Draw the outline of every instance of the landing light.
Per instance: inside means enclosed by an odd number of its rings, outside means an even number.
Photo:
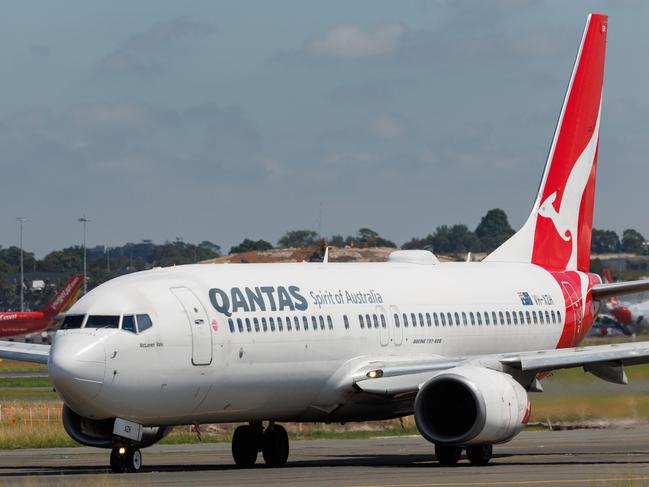
[[[120,455],[124,455],[126,452],[126,448],[124,447],[120,447],[118,451]]]
[[[383,371],[379,369],[375,370],[373,370],[368,372],[366,375],[369,379],[373,379],[382,377],[383,375]]]

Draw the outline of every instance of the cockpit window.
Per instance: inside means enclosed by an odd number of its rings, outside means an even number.
[[[122,329],[133,333],[137,333],[134,315],[124,315],[122,321]]]
[[[119,324],[119,315],[89,315],[85,327],[88,328],[118,328]]]
[[[152,327],[152,322],[148,314],[138,314],[137,316],[137,320],[138,330],[140,333],[149,328]]]
[[[81,328],[85,315],[66,315],[62,324],[61,329],[72,329]]]

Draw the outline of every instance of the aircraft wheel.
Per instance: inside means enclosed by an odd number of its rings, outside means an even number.
[[[479,445],[472,445],[467,447],[466,450],[467,457],[472,465],[480,466],[487,465],[492,458],[493,448],[492,444],[481,444]]]
[[[456,466],[459,461],[462,452],[462,448],[457,446],[451,446],[447,445],[435,444],[435,453],[437,460],[440,464],[440,465],[449,467],[452,466]]]
[[[126,447],[114,447],[111,452],[110,457],[110,465],[112,473],[124,473],[126,470],[126,463],[125,459]]]
[[[283,466],[287,461],[289,453],[289,439],[286,431],[281,425],[274,425],[266,428],[263,435],[263,457],[267,465],[274,467]]]
[[[259,443],[258,436],[254,428],[249,425],[242,425],[237,427],[233,435],[232,442],[232,455],[236,465],[240,467],[250,467],[254,465],[256,461],[259,449]]]

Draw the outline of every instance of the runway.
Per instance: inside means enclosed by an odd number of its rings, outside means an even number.
[[[0,455],[0,485],[97,485],[101,486],[224,485],[278,487],[304,485],[311,487],[330,486],[363,487],[373,486],[392,487],[517,486],[623,486],[649,485],[649,427],[624,429],[548,432],[525,432],[510,443],[495,447],[493,463],[485,467],[472,467],[464,460],[456,468],[442,468],[437,465],[432,454],[432,445],[417,437],[381,438],[366,440],[324,440],[292,442],[289,463],[283,468],[266,468],[261,461],[256,468],[244,470],[235,468],[232,464],[229,444],[163,445],[143,450],[144,467],[141,473],[116,475],[107,472],[108,451],[87,448],[44,449],[3,451]]]

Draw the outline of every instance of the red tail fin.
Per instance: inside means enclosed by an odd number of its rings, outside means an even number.
[[[39,310],[45,314],[45,316],[52,317],[67,310],[76,300],[82,284],[83,284],[83,275],[76,274],[71,276],[64,286],[58,292],[50,302]]]
[[[602,272],[605,284],[606,283],[612,283],[614,282],[611,274],[609,269],[606,267],[604,267]]]
[[[608,17],[600,14],[589,14],[584,32],[536,200],[529,217],[522,229],[485,259],[495,261],[530,262],[552,270],[589,270],[598,142]]]

